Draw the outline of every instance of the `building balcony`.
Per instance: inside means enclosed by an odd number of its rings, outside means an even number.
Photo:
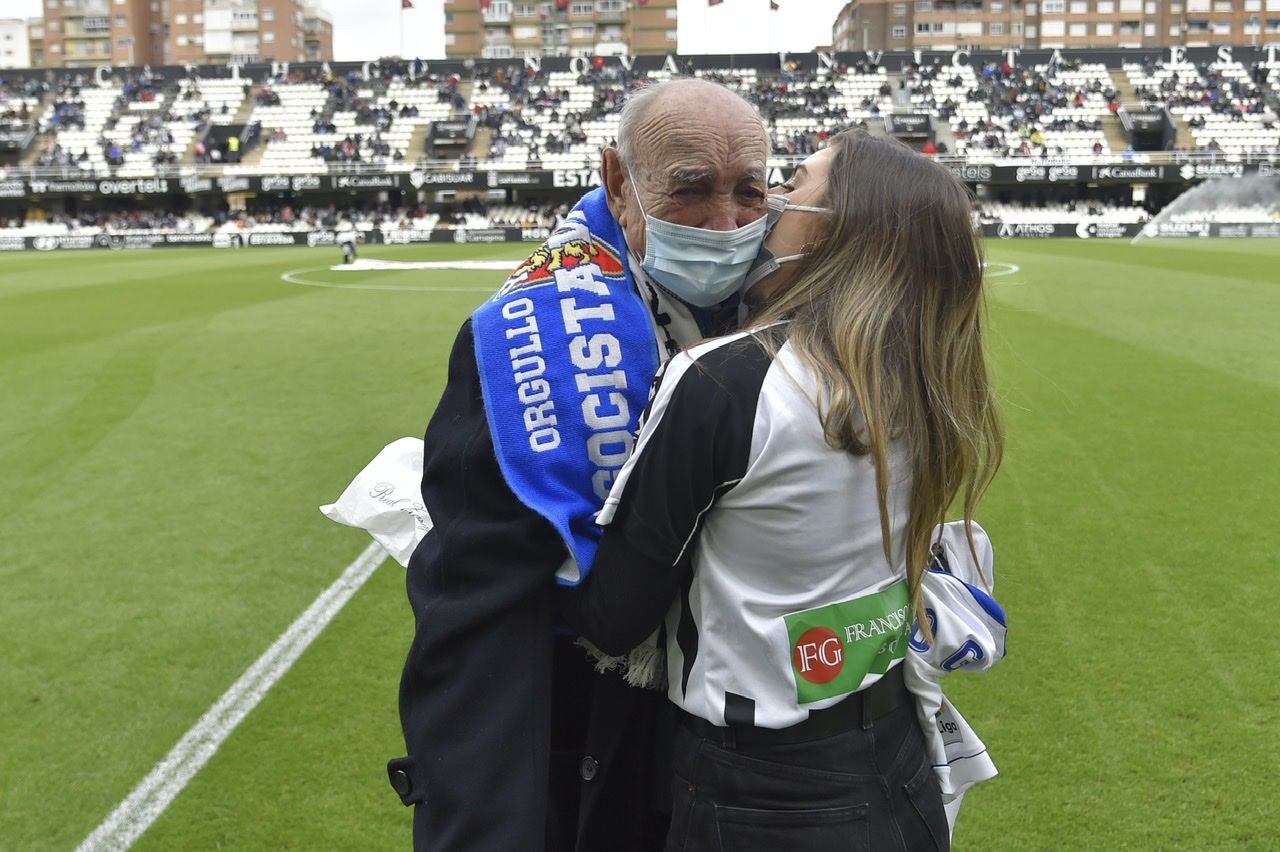
[[[70,44],[88,44],[90,45],[99,43],[106,44],[110,44],[110,38],[105,34],[92,34],[67,32],[64,36],[64,40]]]
[[[921,19],[944,18],[953,18],[958,15],[982,15],[984,11],[981,5],[971,4],[954,4],[935,3],[932,9],[925,11],[917,9],[914,17]]]
[[[66,41],[63,45],[63,52],[67,59],[94,60],[110,58],[111,54],[110,40],[104,39],[97,41]]]
[[[497,24],[499,25],[510,24],[512,16],[510,10],[500,11],[491,7],[484,12],[484,24],[489,25]]]
[[[77,17],[84,15],[110,15],[109,0],[64,0],[63,7],[63,18]]]
[[[69,21],[64,28],[64,34],[66,38],[80,39],[89,38],[107,38],[110,32],[106,30],[90,29],[80,25],[79,21]]]

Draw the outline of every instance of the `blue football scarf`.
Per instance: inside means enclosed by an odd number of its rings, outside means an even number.
[[[563,585],[576,585],[589,572],[602,530],[594,522],[616,474],[633,449],[634,437],[659,361],[651,317],[631,278],[623,232],[607,208],[603,187],[587,194],[568,215],[564,223],[515,271],[499,291],[474,312],[472,317],[478,367],[487,418],[499,465],[516,498],[552,523],[577,563],[577,570],[562,570],[556,578]]]

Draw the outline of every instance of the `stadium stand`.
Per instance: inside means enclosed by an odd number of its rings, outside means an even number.
[[[15,81],[11,82],[0,79],[0,148],[12,152],[18,152],[30,144],[36,129],[35,118],[40,108],[45,89],[44,84],[36,81],[25,83]]]
[[[989,62],[976,71],[972,65],[918,67],[907,74],[907,83],[911,104],[949,122],[955,151],[972,161],[1025,157],[1081,158],[1106,157],[1112,154],[1103,129],[1103,122],[1119,108],[1118,92],[1112,85],[1108,70],[1103,65],[1075,62],[1059,65],[1037,65],[1025,68]]]
[[[216,79],[184,79],[179,82],[175,110],[181,112],[187,121],[196,120],[206,124],[228,126],[236,123],[241,106],[248,96],[249,85],[242,79]]]
[[[892,92],[886,68],[868,64],[843,69],[840,74],[832,74],[822,69],[809,73],[802,72],[793,65],[773,75],[730,69],[698,72],[698,76],[730,86],[755,105],[770,126],[775,157],[804,157],[819,149],[832,133],[853,126],[867,127],[869,122],[893,111]]]
[[[477,80],[473,86],[472,109],[479,124],[490,130],[488,148],[480,166],[499,170],[523,170],[528,168],[573,169],[589,167],[603,146],[610,144],[616,136],[617,112],[630,86],[617,74],[604,75],[599,73],[581,76],[570,72],[552,72],[543,85],[522,68],[512,73],[496,73]]]
[[[448,94],[452,87],[437,80],[412,82],[401,79],[364,81],[354,74],[347,79],[276,79],[245,87],[255,102],[247,124],[262,131],[262,155],[254,161],[228,165],[228,173],[312,174],[322,162],[342,166],[354,163],[375,164],[387,171],[406,171],[413,166],[406,161],[420,159],[421,151],[410,151],[415,132],[432,122],[448,119],[454,106]]]
[[[1187,62],[1169,64],[1149,62],[1125,64],[1124,70],[1144,106],[1165,107],[1186,125],[1199,148],[1211,153],[1234,155],[1280,151],[1280,126],[1275,109],[1265,101],[1265,90],[1258,81],[1266,81],[1274,91],[1280,90],[1275,69],[1268,69],[1269,77],[1263,78],[1261,65],[1252,69],[1239,62],[1221,62],[1197,65]]]
[[[1140,224],[1150,219],[1150,213],[1143,206],[1125,205],[1095,199],[1078,202],[1074,201],[1042,204],[1035,203],[1025,204],[994,201],[981,201],[979,208],[979,221],[984,222],[1029,222],[1075,224],[1081,222],[1096,222],[1120,224]]]
[[[322,135],[316,131],[330,95],[318,81],[269,81],[256,85],[250,81],[247,85],[254,104],[247,123],[265,129],[267,134],[276,134],[276,138],[266,144],[259,161],[247,164],[234,154],[226,169],[227,174],[246,173],[303,174],[315,171],[316,166],[308,155],[311,141]]]
[[[569,210],[569,204],[532,200],[523,204],[490,204],[474,199],[429,211],[422,206],[404,207],[389,204],[326,206],[257,203],[245,211],[220,210],[211,215],[193,212],[178,213],[158,208],[130,211],[87,211],[75,216],[33,208],[23,220],[0,217],[0,228],[13,235],[28,237],[51,235],[93,236],[98,234],[159,232],[167,229],[185,233],[289,233],[349,226],[361,231],[410,229],[427,230],[438,227],[492,228],[506,226],[529,228],[552,228]]]
[[[308,174],[324,162],[339,171],[357,162],[396,172],[418,167],[427,155],[420,130],[437,121],[471,117],[482,131],[466,154],[481,170],[586,169],[616,134],[618,107],[638,80],[614,67],[540,74],[514,64],[499,70],[476,69],[471,80],[408,77],[386,72],[369,79],[354,71],[340,78],[296,74],[265,79],[184,79],[166,91],[142,78],[111,79],[101,86],[81,77],[63,77],[50,97],[0,86],[0,121],[10,124],[30,120],[45,102],[34,165],[121,176],[143,176],[158,162],[224,162],[230,174]],[[940,152],[979,162],[1034,158],[1097,159],[1118,155],[1103,129],[1120,107],[1121,95],[1104,65],[1073,60],[1054,64],[914,64],[898,74],[869,63],[838,69],[700,69],[694,74],[729,85],[754,103],[770,125],[776,158],[804,157],[836,130],[859,123],[875,129],[886,115],[908,110],[934,118]],[[1192,150],[1233,155],[1276,151],[1280,138],[1274,103],[1280,96],[1280,63],[1167,64],[1137,57],[1122,69],[1142,107],[1167,109],[1191,132]],[[263,134],[259,155],[226,158],[202,147],[207,128]],[[670,76],[666,70],[649,73],[645,81]]]
[[[1224,223],[1273,223],[1280,222],[1280,205],[1272,204],[1238,205],[1217,203],[1210,206],[1170,212],[1169,221],[1181,223],[1201,223],[1205,222]]]
[[[56,236],[91,236],[120,233],[143,234],[172,232],[187,233],[207,233],[215,223],[211,217],[193,213],[178,214],[165,210],[152,209],[144,211],[103,211],[73,216],[58,214],[47,216],[41,211],[32,211],[33,217],[21,221],[0,217],[0,222],[5,222],[5,233],[23,237]]]
[[[99,87],[63,83],[58,88],[55,99],[41,121],[41,134],[52,139],[45,142],[36,165],[49,166],[77,166],[82,169],[106,171],[108,153],[99,142],[109,119],[121,94],[121,89],[113,85]]]
[[[403,208],[391,205],[380,205],[372,208],[350,207],[302,207],[295,209],[289,205],[257,207],[243,213],[225,216],[222,223],[211,223],[218,233],[252,232],[263,233],[303,232],[322,228],[336,229],[348,226],[363,232],[375,230],[392,231],[405,229],[425,231],[438,227],[459,227],[471,229],[484,229],[504,226],[549,228],[554,226],[569,209],[567,204],[489,205],[477,200],[469,200],[461,204],[445,206],[438,211],[430,212],[423,207]]]
[[[605,62],[543,72],[518,63],[484,63],[442,75],[392,62],[344,68],[244,69],[229,77],[170,76],[167,83],[118,69],[114,76],[72,72],[20,84],[0,82],[0,137],[11,139],[28,131],[20,162],[0,167],[0,178],[174,179],[166,191],[196,192],[186,214],[151,211],[85,213],[55,198],[19,201],[20,182],[0,207],[8,235],[99,234],[162,228],[208,232],[295,232],[350,225],[362,230],[544,228],[553,225],[564,196],[576,191],[594,168],[601,149],[615,140],[620,107],[635,86],[671,77],[669,66],[642,74]],[[1186,187],[1174,183],[1233,173],[1199,168],[1204,163],[1265,162],[1270,176],[1280,158],[1280,62],[1164,62],[1136,51],[1125,62],[1070,59],[1028,63],[952,61],[949,55],[887,67],[865,59],[852,66],[792,62],[751,67],[683,67],[680,71],[727,85],[757,106],[772,135],[771,167],[787,167],[825,144],[832,132],[859,125],[878,135],[893,135],[898,117],[911,116],[914,132],[899,135],[955,167],[999,166],[1012,186],[981,194],[981,222],[1141,224]],[[365,186],[407,190],[355,204],[297,196],[299,182],[279,178],[396,173],[398,180]],[[1165,163],[1164,182],[1143,194],[1097,188],[1060,193],[1055,179],[1083,186],[1102,166]],[[1127,109],[1162,118],[1176,151],[1137,151],[1125,143]],[[232,213],[210,178],[263,175],[261,204]],[[1224,207],[1217,221],[1273,222],[1275,210],[1266,204]],[[474,172],[475,181],[433,181],[430,172]],[[344,186],[336,183],[304,183],[310,193]],[[557,197],[526,201],[549,187],[564,189]],[[410,201],[409,185],[425,208],[387,206]],[[294,206],[279,206],[292,185]],[[507,183],[490,173],[515,173]]]

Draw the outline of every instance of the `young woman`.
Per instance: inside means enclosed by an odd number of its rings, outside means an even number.
[[[765,244],[774,257],[745,296],[755,312],[746,331],[700,344],[673,359],[661,376],[632,456],[619,475],[599,520],[606,528],[591,574],[567,601],[583,635],[607,654],[623,654],[659,628],[666,648],[668,694],[680,717],[674,748],[674,808],[668,850],[742,850],[947,849],[950,841],[942,801],[901,672],[913,623],[921,617],[920,590],[934,527],[958,496],[969,520],[1001,459],[1002,440],[982,342],[982,264],[967,190],[942,167],[896,143],[847,132],[807,160],[781,189],[788,206]]]

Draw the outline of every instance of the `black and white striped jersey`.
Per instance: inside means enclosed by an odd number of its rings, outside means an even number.
[[[620,472],[598,521],[607,526],[601,554],[617,553],[620,536],[648,566],[669,566],[676,599],[665,619],[670,699],[685,711],[719,725],[736,723],[781,729],[805,720],[810,710],[830,706],[871,683],[906,653],[895,641],[876,644],[881,666],[850,681],[841,668],[862,639],[904,630],[905,563],[901,557],[909,487],[902,453],[891,450],[890,524],[896,562],[887,562],[882,542],[873,463],[869,457],[834,451],[825,441],[817,410],[817,382],[786,340],[785,324],[706,341],[668,361],[643,421],[634,453]],[[804,631],[796,615],[816,611],[829,615],[830,605],[882,598],[896,602],[879,617]],[[762,335],[770,335],[777,347],[763,346]]]

